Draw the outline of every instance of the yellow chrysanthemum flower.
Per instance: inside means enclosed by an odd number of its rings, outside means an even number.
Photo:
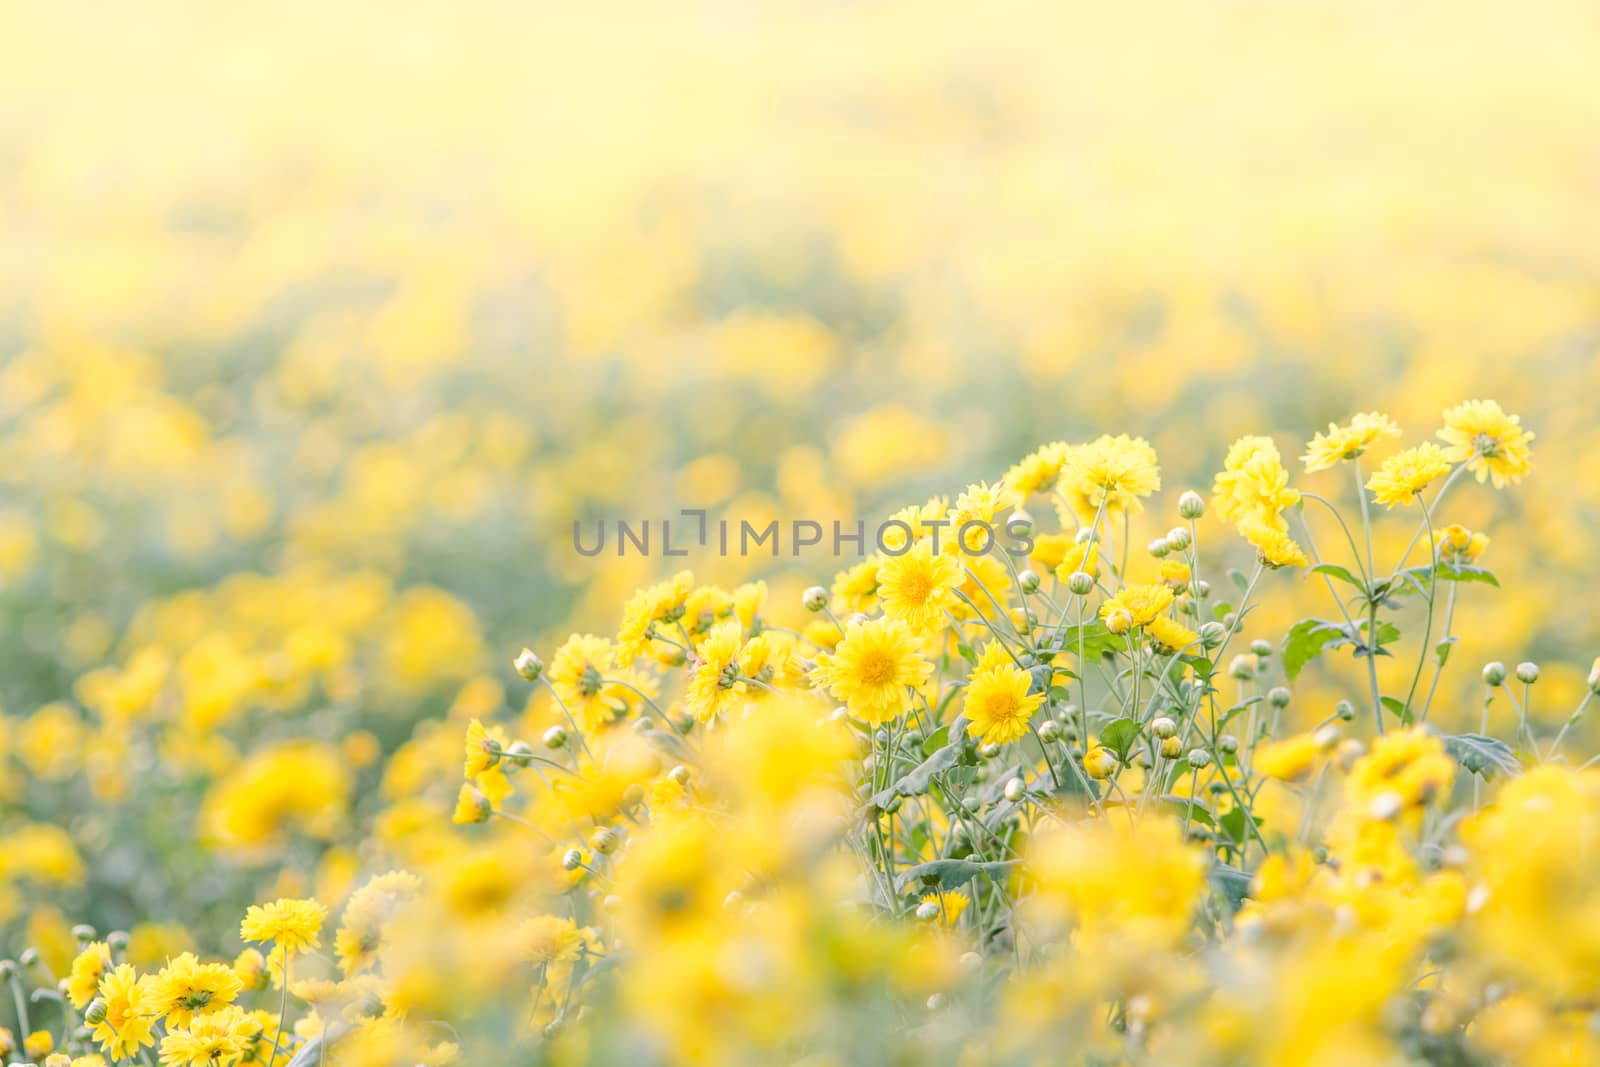
[[[1215,476],[1213,487],[1213,503],[1221,519],[1241,527],[1248,523],[1257,523],[1283,532],[1287,532],[1287,523],[1282,517],[1283,511],[1299,502],[1301,493],[1288,486],[1288,473],[1282,464],[1278,450],[1270,439],[1262,436],[1246,436],[1234,442],[1225,457],[1224,470]]]
[[[1452,524],[1435,533],[1435,552],[1441,561],[1465,564],[1472,564],[1481,556],[1491,542],[1488,536],[1480,532],[1474,532],[1459,524]]]
[[[1374,412],[1356,414],[1345,427],[1330,423],[1327,433],[1315,435],[1307,444],[1305,454],[1301,457],[1308,473],[1322,471],[1359,456],[1378,441],[1401,437],[1401,429],[1386,415]]]
[[[272,942],[277,948],[291,952],[299,952],[317,948],[320,944],[320,931],[327,914],[327,908],[316,899],[290,899],[284,898],[265,905],[253,905],[249,907],[240,927],[241,936],[244,941],[260,943]]]
[[[1018,740],[1027,734],[1032,715],[1044,701],[1044,693],[1031,692],[1031,675],[1017,666],[996,642],[990,642],[968,680],[963,701],[963,713],[968,721],[968,733],[984,743],[1005,744]]]
[[[1257,549],[1257,557],[1261,563],[1274,569],[1296,566],[1305,566],[1309,564],[1309,559],[1297,543],[1284,532],[1254,521],[1241,525],[1241,531],[1248,542]]]
[[[1145,628],[1147,634],[1154,644],[1171,655],[1195,647],[1199,639],[1198,634],[1173,618],[1165,615],[1159,615],[1148,622]]]
[[[1307,777],[1321,751],[1312,734],[1306,733],[1261,745],[1253,757],[1253,769],[1262,775],[1286,781],[1297,782]]]
[[[111,952],[106,942],[94,941],[84,946],[72,962],[67,981],[67,997],[72,1006],[81,1012],[96,996],[100,982],[111,966]]]
[[[154,1044],[153,1030],[159,1016],[149,1002],[149,981],[139,977],[131,965],[122,964],[106,974],[101,983],[99,994],[105,1005],[105,1015],[93,1028],[93,1035],[104,1051],[115,1059],[132,1058],[143,1047]]]
[[[919,640],[903,622],[880,618],[851,625],[833,653],[818,657],[818,678],[837,699],[844,701],[851,714],[875,726],[897,718],[909,705],[908,688],[921,687],[932,672],[932,664],[922,656]]]
[[[1127,586],[1101,604],[1098,615],[1104,620],[1109,620],[1116,611],[1126,611],[1131,618],[1131,625],[1137,627],[1146,625],[1169,608],[1174,600],[1173,590],[1166,585],[1156,584],[1135,584]]]
[[[1531,456],[1529,445],[1535,435],[1520,426],[1520,416],[1506,414],[1496,401],[1471,400],[1443,412],[1445,427],[1436,434],[1449,445],[1443,456],[1451,463],[1465,463],[1481,484],[1488,477],[1496,488],[1517,482],[1529,472]]]
[[[229,1008],[195,1018],[187,1026],[170,1029],[161,1042],[161,1060],[164,1067],[230,1067],[242,1058],[251,1039],[260,1031],[259,1024],[238,1007]]]
[[[749,687],[747,683],[740,681],[740,656],[744,643],[741,626],[737,619],[729,619],[715,625],[697,648],[695,664],[684,700],[685,707],[701,722],[707,721],[745,697]]]
[[[1431,443],[1425,443],[1414,448],[1404,450],[1386,459],[1380,469],[1370,477],[1365,488],[1373,494],[1376,501],[1388,508],[1410,503],[1433,481],[1448,474],[1451,465],[1442,449]]]
[[[1067,511],[1083,524],[1093,523],[1097,514],[1108,516],[1139,512],[1142,499],[1160,490],[1161,484],[1157,453],[1144,438],[1103,435],[1091,442],[1070,448],[1062,471],[1058,491]]]
[[[591,634],[573,634],[554,654],[547,670],[547,677],[557,696],[585,731],[598,731],[615,721],[625,704],[615,691],[617,687],[605,684],[617,667],[615,649],[610,640]]]
[[[945,612],[957,602],[952,591],[962,583],[964,577],[960,563],[952,555],[933,552],[931,543],[924,541],[914,545],[902,555],[887,557],[880,565],[877,576],[877,590],[886,616],[903,622],[914,631],[924,632],[942,625]]]
[[[155,975],[151,984],[150,1004],[160,1014],[165,1016],[168,1027],[185,1025],[197,1015],[209,1013],[231,1004],[241,991],[244,984],[229,966],[219,963],[201,963],[193,953],[186,952],[172,959],[162,971]]]

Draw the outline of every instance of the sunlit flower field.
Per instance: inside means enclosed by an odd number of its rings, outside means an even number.
[[[873,1064],[1337,1067],[1600,1065],[1600,474],[1600,21],[1588,3],[1185,0],[1118,4],[704,3],[63,3],[0,7],[0,1063],[58,1067]]]

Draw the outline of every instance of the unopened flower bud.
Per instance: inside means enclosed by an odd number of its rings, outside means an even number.
[[[1160,741],[1159,749],[1162,756],[1171,759],[1177,758],[1182,753],[1182,739],[1176,736],[1169,736]]]
[[[1061,726],[1056,720],[1047,720],[1039,726],[1039,737],[1042,742],[1049,743],[1056,741],[1061,736]]]
[[[928,900],[920,903],[915,913],[917,918],[922,921],[931,921],[937,919],[941,912],[941,907],[937,900]]]
[[[1026,783],[1019,777],[1014,777],[1007,781],[1003,789],[1003,795],[1005,799],[1014,803],[1020,800],[1026,794]]]
[[[87,1007],[84,1014],[85,1021],[91,1025],[97,1025],[104,1021],[107,1015],[107,1003],[97,996]]]
[[[1016,508],[1011,513],[1006,522],[1006,532],[1023,538],[1034,530],[1034,520],[1031,514],[1022,508]]]
[[[553,750],[559,750],[567,744],[569,737],[567,730],[561,726],[557,725],[549,728],[544,734],[542,740],[546,747]]]
[[[1482,676],[1485,683],[1492,687],[1497,687],[1503,684],[1507,675],[1506,669],[1503,663],[1497,661],[1487,664],[1483,669]]]
[[[1268,691],[1267,698],[1268,702],[1272,707],[1281,709],[1289,705],[1292,695],[1288,687],[1277,686]]]
[[[531,682],[539,679],[544,672],[544,664],[540,657],[530,649],[524,647],[515,658],[514,666],[518,674],[526,680]]]
[[[1215,647],[1223,641],[1226,635],[1226,631],[1222,624],[1213,620],[1203,624],[1198,631],[1204,645],[1208,647]]]
[[[1593,662],[1590,673],[1587,677],[1587,683],[1589,690],[1593,693],[1600,694],[1600,657],[1597,657]]]
[[[1174,737],[1179,729],[1175,720],[1169,716],[1162,715],[1152,720],[1151,729],[1158,738],[1167,739]]]
[[[1031,594],[1037,592],[1040,587],[1040,578],[1038,574],[1030,569],[1024,569],[1018,575],[1018,584],[1024,594]]]
[[[1209,582],[1202,579],[1194,584],[1200,598],[1204,599],[1209,597],[1212,588]]]
[[[1404,801],[1400,794],[1392,790],[1383,792],[1374,798],[1369,807],[1369,814],[1372,818],[1382,821],[1386,821],[1392,819],[1400,813],[1404,806]]]
[[[1182,518],[1190,520],[1199,519],[1205,512],[1205,501],[1198,493],[1192,490],[1188,490],[1181,495],[1178,502],[1178,513]]]
[[[1107,615],[1105,621],[1106,628],[1110,633],[1118,635],[1125,634],[1133,627],[1133,618],[1131,613],[1123,608],[1116,608]]]
[[[21,967],[25,969],[32,968],[39,961],[39,953],[37,949],[33,947],[28,947],[19,955],[18,960]]]
[[[804,591],[802,601],[805,608],[809,611],[814,613],[822,611],[829,604],[829,593],[823,586],[811,586]]]
[[[1254,677],[1256,667],[1249,656],[1240,655],[1233,658],[1229,666],[1229,675],[1238,681],[1247,681]]]
[[[1343,721],[1352,721],[1355,716],[1355,710],[1352,704],[1346,700],[1341,700],[1336,703],[1335,711],[1336,715]]]
[[[1158,538],[1149,542],[1148,549],[1150,555],[1158,559],[1163,558],[1170,554],[1171,549],[1167,542],[1164,538]]]
[[[690,780],[691,775],[688,768],[680,764],[673,767],[669,772],[668,777],[673,781],[680,786],[687,786]]]
[[[1229,734],[1224,734],[1218,739],[1217,746],[1222,753],[1233,754],[1237,752],[1240,746],[1240,742],[1236,736]]]
[[[1087,753],[1084,758],[1084,767],[1089,776],[1098,780],[1104,779],[1110,776],[1116,768],[1117,758],[1111,750],[1103,747],[1098,747]]]
[[[1340,739],[1339,728],[1329,723],[1317,730],[1313,736],[1313,740],[1319,750],[1324,752],[1331,751],[1338,743]]]
[[[1267,641],[1259,638],[1252,641],[1249,647],[1251,652],[1259,658],[1269,657],[1273,651],[1273,646]]]
[[[1515,677],[1525,685],[1531,685],[1537,681],[1540,673],[1540,668],[1535,662],[1525,661],[1515,667]]]
[[[86,924],[79,924],[72,927],[71,932],[74,938],[81,943],[86,943],[94,941],[97,936],[97,932],[93,926]]]
[[[581,850],[572,848],[565,851],[562,858],[561,864],[564,870],[569,871],[574,871],[583,866],[583,856]]]
[[[1093,591],[1095,584],[1093,576],[1086,572],[1080,570],[1072,573],[1068,578],[1067,585],[1069,592],[1077,596],[1086,596]]]
[[[1199,748],[1194,748],[1189,751],[1186,757],[1188,763],[1195,768],[1203,768],[1209,765],[1211,761],[1211,756],[1206,750]]]
[[[591,847],[598,853],[604,855],[609,855],[615,852],[621,843],[621,836],[614,828],[607,827],[597,830],[590,838]]]
[[[1166,533],[1165,539],[1170,549],[1174,551],[1182,551],[1188,548],[1193,541],[1188,527],[1173,527]]]
[[[525,741],[517,740],[506,748],[505,753],[507,760],[505,770],[508,772],[520,769],[526,765],[533,753],[532,747]]]

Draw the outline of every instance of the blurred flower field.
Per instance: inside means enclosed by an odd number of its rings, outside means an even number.
[[[0,17],[0,1063],[95,1065],[582,1063],[1586,1064],[1600,1062],[1600,767],[1596,721],[1600,396],[1600,23],[1583,3],[1452,3],[903,4],[321,5],[7,5]],[[618,524],[682,523],[684,510],[783,532],[779,549],[619,552]],[[863,544],[790,547],[796,521],[868,530]]]

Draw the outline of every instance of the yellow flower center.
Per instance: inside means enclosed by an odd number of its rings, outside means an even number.
[[[863,654],[858,663],[857,672],[862,684],[875,686],[887,684],[895,678],[897,666],[894,658],[882,650],[873,650]]]

